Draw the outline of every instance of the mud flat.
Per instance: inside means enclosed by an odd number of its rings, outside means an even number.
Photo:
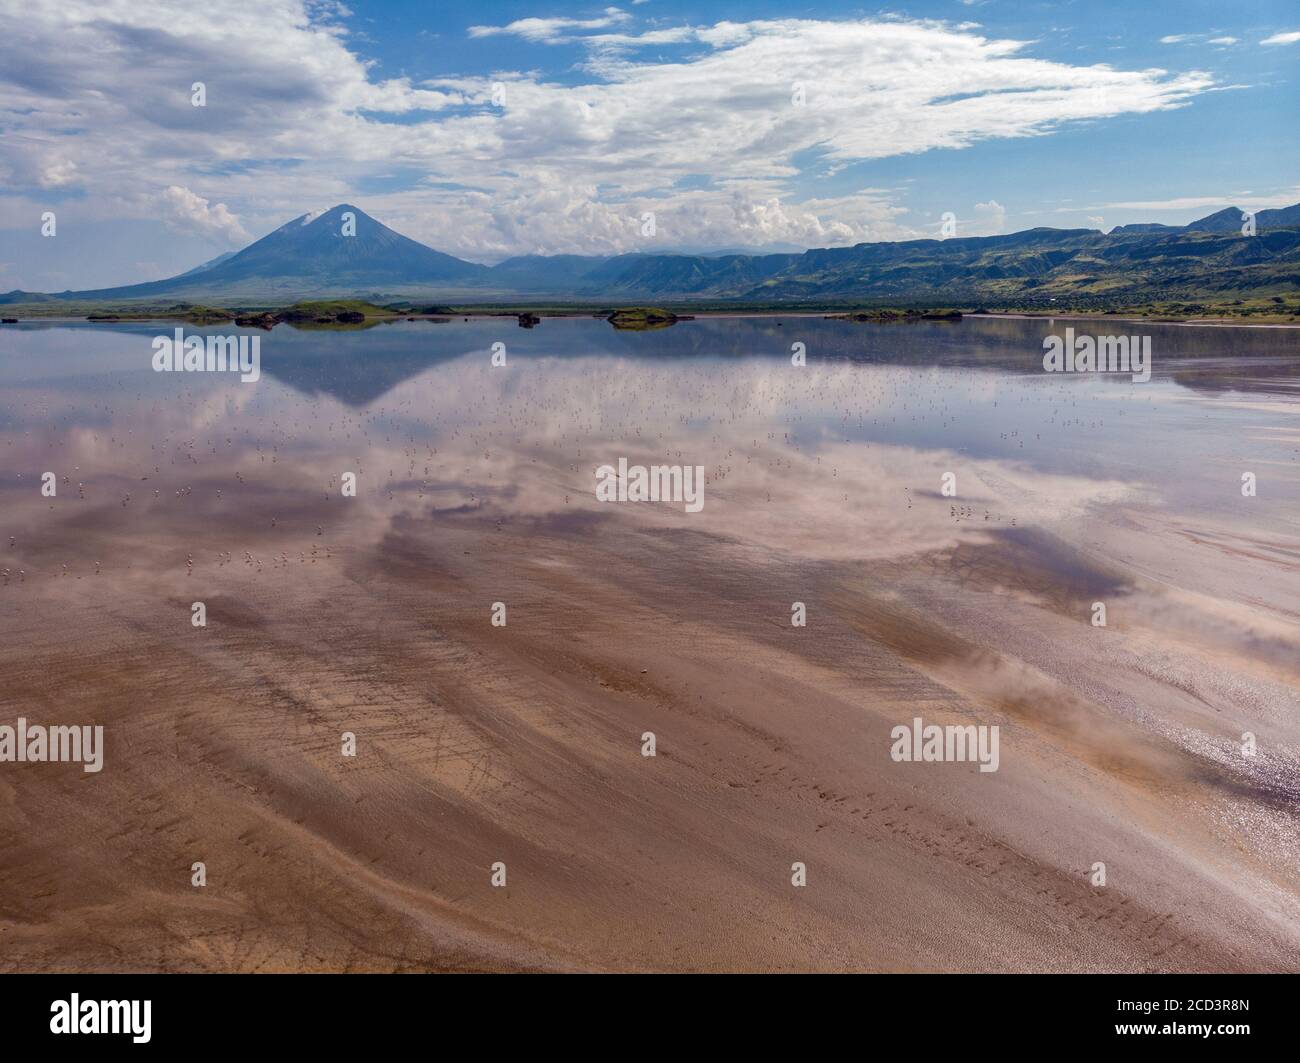
[[[1158,379],[1148,392],[1092,381],[1030,379],[999,370],[810,365],[794,378],[785,363],[510,357],[515,377],[490,367],[477,331],[462,360],[438,364],[361,403],[279,378],[271,337],[257,388],[136,373],[134,339],[51,332],[38,342],[101,343],[107,383],[34,368],[4,392],[0,494],[0,721],[104,726],[104,769],[91,775],[76,764],[0,764],[0,970],[377,971],[453,970],[1280,971],[1300,968],[1300,559],[1294,398],[1281,386],[1214,394]],[[619,458],[705,465],[705,506],[596,502],[592,470]],[[930,723],[1000,727],[1000,765],[891,760],[892,727]],[[1249,466],[1269,488],[1246,500],[1235,484]],[[60,476],[55,499],[37,489],[45,469]],[[357,473],[357,497],[340,495],[341,472]],[[547,330],[600,328],[604,322],[548,322]],[[356,757],[340,755],[344,732],[356,735]]]

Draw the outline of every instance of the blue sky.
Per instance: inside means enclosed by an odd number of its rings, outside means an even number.
[[[200,8],[167,0],[74,0],[36,7],[0,0],[0,289],[63,290],[158,279],[245,244],[299,214],[347,200],[412,237],[462,257],[488,262],[519,253],[611,253],[682,248],[797,248],[936,235],[947,211],[964,236],[1039,226],[1107,228],[1135,221],[1185,222],[1229,204],[1253,209],[1299,202],[1300,6],[1285,2],[925,2],[878,8],[839,3],[472,3],[211,0]],[[41,214],[55,212],[57,236],[41,237]],[[204,82],[204,107],[193,107],[193,82]]]

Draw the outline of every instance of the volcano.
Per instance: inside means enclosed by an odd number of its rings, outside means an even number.
[[[489,269],[435,250],[399,234],[351,204],[340,204],[328,210],[308,213],[294,219],[238,252],[212,261],[199,268],[165,280],[109,289],[65,293],[83,299],[134,299],[155,297],[226,298],[245,296],[260,300],[317,295],[342,295],[372,290],[388,292],[425,288],[453,288],[481,284]]]

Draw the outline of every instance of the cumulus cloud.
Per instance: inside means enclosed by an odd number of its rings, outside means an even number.
[[[638,30],[631,15],[615,7],[589,19],[529,19],[473,31],[479,36],[505,34],[545,44],[578,34],[587,58],[560,81],[518,71],[431,79],[379,78],[352,45],[338,5],[284,0],[213,0],[196,8],[173,0],[64,0],[55,6],[0,0],[9,32],[0,37],[0,100],[9,129],[0,144],[1,202],[29,208],[55,187],[105,217],[165,217],[231,243],[245,230],[265,232],[313,205],[352,201],[433,246],[480,260],[523,252],[621,252],[661,246],[783,242],[820,246],[923,235],[889,188],[819,195],[819,178],[869,160],[968,147],[985,140],[1049,135],[1065,123],[1181,107],[1214,84],[1209,74],[1077,65],[1034,57],[1027,42],[986,37],[973,25],[901,18],[758,20]],[[649,244],[638,219],[644,211],[656,212],[656,236]],[[208,106],[191,106],[192,82],[204,81]],[[366,195],[377,177],[395,191]],[[1000,216],[986,203],[987,225]]]
[[[987,202],[977,203],[975,207],[977,235],[995,235],[1003,233],[1006,227],[1006,208],[995,200],[991,200]]]
[[[195,232],[214,239],[221,243],[232,247],[247,243],[251,238],[238,219],[232,214],[224,203],[210,205],[208,200],[185,188],[173,185],[165,189],[159,198],[160,211],[164,221],[173,227],[189,232]]]
[[[1300,42],[1300,31],[1289,31],[1276,33],[1260,42],[1264,45],[1280,45]]]

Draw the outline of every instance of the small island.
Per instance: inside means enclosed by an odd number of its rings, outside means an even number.
[[[393,311],[361,300],[324,300],[320,301],[301,301],[281,309],[241,313],[233,317],[236,326],[269,330],[283,321],[296,328],[335,328],[370,324],[380,319],[391,319],[396,316]]]
[[[647,307],[617,308],[605,318],[617,329],[642,331],[668,327],[680,320],[688,320],[661,308]]]
[[[963,315],[961,311],[948,309],[938,310],[881,308],[877,309],[863,310],[837,315],[825,315],[829,320],[846,320],[862,323],[907,323],[919,321],[957,321],[962,319]]]

